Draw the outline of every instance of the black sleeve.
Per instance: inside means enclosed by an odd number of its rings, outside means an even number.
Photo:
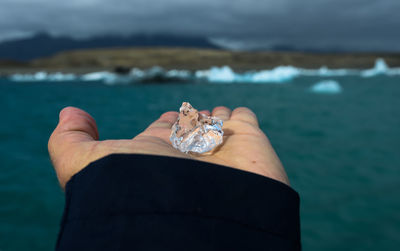
[[[255,174],[223,166],[198,161],[159,156],[143,155],[113,154],[92,163],[71,178],[66,187],[66,202],[56,249],[61,250],[224,250],[300,250],[299,196],[292,188],[280,182]]]

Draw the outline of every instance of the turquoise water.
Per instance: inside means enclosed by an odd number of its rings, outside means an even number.
[[[1,109],[0,140],[0,250],[52,250],[55,244],[65,196],[59,187],[47,155],[47,139],[57,122],[59,110],[68,105],[80,107],[91,113],[97,121],[101,138],[130,138],[134,136],[165,111],[178,109],[182,101],[188,101],[200,109],[209,109],[218,105],[225,105],[231,108],[238,106],[247,106],[253,109],[259,117],[261,127],[271,140],[286,168],[293,187],[301,194],[302,241],[304,250],[395,250],[400,244],[400,201],[398,193],[400,189],[400,78],[382,76],[366,79],[355,77],[334,78],[342,85],[343,92],[336,94],[318,94],[309,91],[310,86],[322,79],[318,78],[299,78],[290,83],[278,85],[270,84],[237,84],[233,85],[213,84],[174,84],[162,85],[106,86],[99,83],[16,83],[0,79],[0,105]]]

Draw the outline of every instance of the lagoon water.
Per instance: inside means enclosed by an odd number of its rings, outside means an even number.
[[[259,117],[261,129],[267,134],[286,168],[293,187],[301,195],[301,220],[303,250],[396,250],[400,244],[400,76],[377,76],[370,78],[355,76],[333,77],[340,86],[340,92],[313,92],[312,86],[324,79],[320,77],[309,77],[303,76],[284,84],[210,84],[206,83],[184,84],[163,84],[151,83],[142,85],[107,86],[99,82],[18,82],[0,78],[0,106],[1,112],[0,135],[0,250],[53,250],[56,240],[64,203],[64,195],[59,187],[47,154],[47,139],[57,122],[59,110],[68,105],[76,106],[86,110],[96,118],[101,138],[132,138],[165,111],[178,109],[182,101],[188,101],[200,109],[210,109],[218,105],[225,105],[229,107],[247,106],[254,110]]]

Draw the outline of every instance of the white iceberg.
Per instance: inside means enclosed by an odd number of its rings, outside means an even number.
[[[144,71],[137,68],[133,68],[133,70],[132,68],[129,74],[132,78],[137,79],[141,79],[145,77],[145,73]]]
[[[359,71],[350,69],[329,69],[328,67],[324,66],[318,69],[300,69],[301,75],[308,76],[315,76],[328,77],[341,76],[358,75],[359,73]]]
[[[61,81],[59,82],[68,81],[73,81],[77,79],[77,76],[74,74],[69,73],[67,74],[62,73],[58,72],[53,74],[48,74],[47,77],[47,81],[56,81],[54,82]]]
[[[58,82],[67,81],[73,81],[77,79],[77,76],[71,73],[67,74],[62,73],[58,72],[54,73],[49,73],[41,71],[33,74],[14,74],[10,76],[10,80],[17,82],[29,82],[50,81],[60,81]]]
[[[208,70],[201,70],[195,72],[195,78],[202,80],[206,80],[212,83],[281,83],[289,81],[298,76],[299,76],[300,72],[298,68],[290,66],[280,66],[270,70],[266,70],[251,72],[240,73],[236,73],[228,66],[224,66],[222,67],[213,67]]]
[[[388,69],[388,72],[387,70],[386,75],[391,76],[400,76],[400,67],[396,68],[392,68]]]
[[[46,80],[47,76],[47,73],[45,72],[36,72],[38,73],[30,74],[14,74],[10,76],[10,80],[18,82],[29,82],[42,81]]]
[[[120,75],[113,73],[105,71],[101,72],[96,72],[85,74],[81,76],[81,81],[86,81],[90,82],[95,81],[100,81],[108,85],[123,84],[127,84],[131,82],[131,77],[128,76],[130,75]]]
[[[338,82],[333,80],[324,80],[319,82],[318,82],[311,87],[311,91],[315,93],[336,94],[342,92],[342,88]]]
[[[115,74],[105,71],[101,72],[98,72],[88,73],[81,76],[81,80],[84,81],[102,81],[107,79],[111,79],[115,78]]]
[[[174,70],[170,70],[165,74],[167,78],[171,78],[182,79],[182,80],[186,79],[190,79],[192,76],[190,71],[186,70],[180,70],[172,69]]]
[[[235,72],[228,66],[225,66],[221,67],[213,67],[211,68],[207,71],[197,71],[194,75],[198,78],[204,78],[208,81],[210,82],[221,83],[228,83],[235,82],[236,76]]]
[[[361,77],[365,77],[365,78],[369,77],[373,77],[375,76],[384,74],[388,72],[389,68],[386,63],[383,59],[377,59],[375,63],[375,66],[371,69],[369,69],[361,71]]]
[[[265,70],[257,72],[251,75],[250,79],[249,77],[250,82],[255,83],[272,83],[270,82],[280,83],[287,82],[300,75],[300,71],[298,68],[291,66],[280,66],[270,70]]]
[[[377,59],[373,68],[365,70],[362,70],[360,74],[361,77],[368,78],[377,76],[382,75],[392,76],[396,76],[400,75],[400,68],[390,68],[383,59]]]

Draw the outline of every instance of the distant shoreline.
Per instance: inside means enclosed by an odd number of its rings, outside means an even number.
[[[147,69],[154,66],[159,66],[167,70],[174,69],[196,70],[201,69],[207,69],[213,66],[222,66],[227,65],[236,71],[241,71],[271,69],[277,66],[286,65],[303,68],[314,69],[324,66],[333,69],[343,68],[354,69],[362,69],[373,68],[376,58],[382,58],[391,67],[400,67],[400,53],[312,53],[290,52],[238,52],[222,50],[204,49],[174,48],[116,48],[114,49],[102,49],[80,50],[63,52],[47,58],[36,59],[28,62],[19,62],[3,60],[0,59],[0,75],[8,75],[16,73],[32,73],[40,71],[82,74],[98,71],[113,71],[117,68],[134,68]]]

